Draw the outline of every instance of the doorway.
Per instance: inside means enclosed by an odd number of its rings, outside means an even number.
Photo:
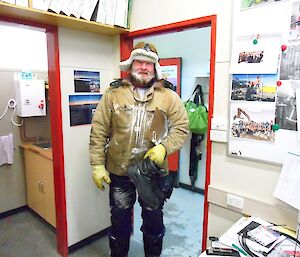
[[[64,168],[63,145],[62,125],[61,104],[60,78],[59,65],[58,36],[57,27],[43,24],[39,24],[35,22],[25,21],[15,19],[1,16],[0,21],[10,26],[22,28],[34,31],[41,31],[45,33],[46,37],[46,45],[48,60],[47,59],[48,68],[49,98],[51,102],[50,107],[50,126],[52,142],[53,162],[54,183],[56,214],[56,232],[57,250],[61,256],[67,256],[68,252],[67,243],[67,230],[66,217],[65,194]],[[31,47],[35,47],[33,44]]]
[[[197,30],[201,28],[210,28],[209,38],[210,37],[209,55],[208,66],[208,73],[199,71],[195,74],[196,76],[195,83],[203,83],[206,79],[208,85],[207,90],[207,97],[209,117],[208,131],[210,131],[212,114],[213,114],[214,96],[214,84],[215,62],[216,29],[216,16],[210,16],[184,21],[160,26],[128,33],[121,36],[121,60],[127,59],[134,44],[139,41],[145,41],[149,40],[150,42],[155,44],[158,49],[159,55],[164,58],[180,57],[182,56],[169,56],[167,53],[165,56],[161,56],[160,49],[162,37],[166,36],[167,40],[165,54],[168,49],[176,48],[176,45],[172,43],[171,37],[177,33],[181,33],[185,31],[190,31]],[[203,225],[202,230],[202,249],[206,248],[208,213],[207,191],[210,180],[211,152],[211,143],[209,134],[208,132],[205,144],[206,160],[204,165],[205,169],[204,194]],[[185,86],[182,81],[181,86],[183,92]],[[182,165],[180,165],[179,173],[182,172]],[[194,84],[190,90],[191,93],[196,84]],[[193,48],[187,46],[186,51]],[[186,96],[185,94],[183,100],[187,100]],[[188,43],[193,44],[193,41]],[[189,97],[189,93],[186,93]],[[202,76],[206,74],[206,76]]]

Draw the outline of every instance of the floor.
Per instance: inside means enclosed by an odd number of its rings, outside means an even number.
[[[166,228],[166,233],[164,240],[163,251],[161,257],[196,257],[200,255],[201,251],[201,244],[203,204],[203,195],[180,188],[175,188],[172,196],[165,205],[164,212],[164,220]],[[55,232],[33,213],[28,210],[0,220],[0,257],[59,257],[56,251],[56,241]],[[79,249],[69,255],[71,257],[109,257],[108,237],[103,237],[86,246]],[[140,210],[138,202],[135,207],[135,214],[134,233],[131,239],[130,251],[128,257],[140,257],[144,256],[143,252],[142,235],[139,229],[141,225]]]

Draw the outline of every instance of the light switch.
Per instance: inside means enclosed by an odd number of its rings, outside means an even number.
[[[212,117],[212,122],[211,129],[216,130],[227,130],[228,119],[227,121],[227,119],[219,118],[214,117],[213,119]]]
[[[227,131],[217,130],[210,130],[210,139],[211,141],[220,142],[227,142]]]

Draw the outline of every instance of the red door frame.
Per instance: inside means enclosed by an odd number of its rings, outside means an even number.
[[[155,27],[135,31],[121,35],[120,40],[120,56],[121,60],[126,60],[130,55],[131,50],[133,46],[133,40],[136,38],[155,35],[160,34],[164,34],[170,32],[174,32],[181,31],[185,29],[206,27],[211,26],[211,33],[210,37],[211,41],[210,54],[210,73],[209,104],[209,115],[208,132],[211,128],[211,118],[213,117],[214,97],[214,88],[215,66],[215,59],[216,37],[216,23],[217,15],[210,15],[212,16],[207,16],[183,21]],[[208,186],[210,183],[211,153],[211,149],[212,145],[210,138],[210,133],[207,133],[207,149],[206,172],[204,204],[203,226],[202,243],[202,249],[206,249],[206,244],[208,225]]]
[[[57,251],[62,257],[68,257],[67,227],[66,216],[66,199],[65,188],[64,165],[63,139],[62,124],[62,113],[61,98],[60,77],[59,55],[58,34],[58,30],[56,26],[47,25],[30,21],[26,21],[8,17],[0,16],[0,21],[9,22],[11,25],[16,26],[24,25],[25,28],[29,28],[33,30],[43,30],[46,34],[47,44],[48,66],[49,97],[51,102],[50,107],[50,114],[52,141],[53,163],[54,180],[55,190],[56,220]]]

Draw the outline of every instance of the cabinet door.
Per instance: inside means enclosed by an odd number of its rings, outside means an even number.
[[[43,166],[41,172],[42,170],[43,177],[42,175],[43,181],[42,188],[42,192],[44,196],[44,203],[45,217],[44,215],[45,220],[49,222],[52,226],[56,227],[56,223],[55,202],[54,183],[53,168],[53,164],[51,160],[45,158]]]
[[[25,151],[25,165],[26,173],[27,195],[27,200],[28,206],[41,216],[43,217],[44,216],[43,195],[41,191],[41,185],[42,181],[39,164],[37,163],[39,155],[39,154],[27,149]]]

